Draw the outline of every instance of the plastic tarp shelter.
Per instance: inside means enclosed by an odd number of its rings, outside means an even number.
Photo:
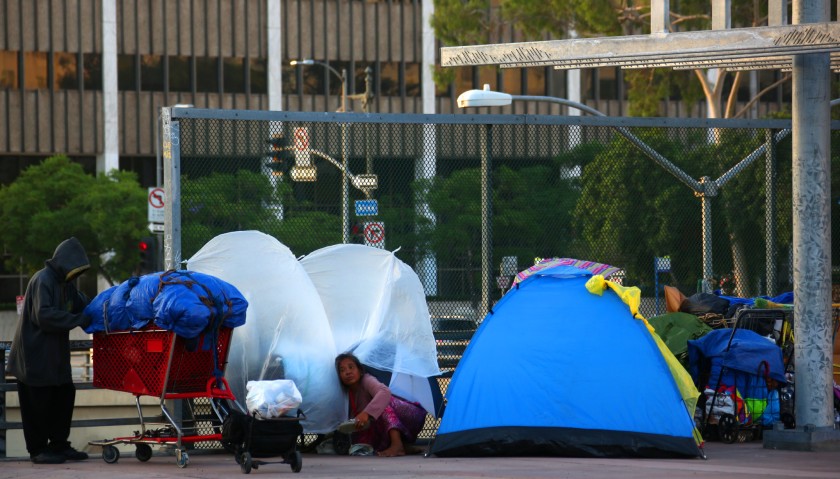
[[[210,240],[188,261],[189,269],[214,275],[234,285],[244,296],[249,304],[245,324],[234,330],[225,376],[240,404],[244,406],[247,380],[292,379],[301,393],[303,401],[300,406],[306,417],[301,423],[305,431],[312,433],[326,433],[332,431],[345,418],[341,390],[334,367],[336,351],[329,322],[317,291],[306,273],[289,248],[267,234],[254,231],[240,231],[220,235]]]
[[[249,302],[246,325],[235,330],[226,376],[237,397],[245,398],[244,387],[248,380],[285,378],[294,380],[303,398],[301,408],[307,417],[302,423],[306,433],[328,433],[347,417],[347,401],[339,382],[333,361],[339,352],[352,351],[364,364],[390,374],[389,385],[394,393],[421,404],[432,414],[436,407],[430,379],[439,375],[436,347],[424,291],[416,273],[391,252],[361,245],[337,245],[316,250],[298,261],[287,247],[271,236],[257,231],[241,231],[220,235],[208,242],[188,262],[191,269],[212,274],[236,286]]]
[[[439,391],[431,386],[437,381],[428,379],[440,375],[437,360],[437,351],[424,290],[415,271],[389,251],[357,244],[339,244],[317,250],[299,260],[319,294],[331,326],[337,352],[352,352],[367,366],[391,373],[389,385],[393,393],[410,400],[420,402],[429,413],[435,415],[439,404]]]

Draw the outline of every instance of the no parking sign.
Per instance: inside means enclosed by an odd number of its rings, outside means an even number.
[[[383,249],[385,248],[385,231],[384,222],[365,222],[363,231],[364,243],[365,245]]]

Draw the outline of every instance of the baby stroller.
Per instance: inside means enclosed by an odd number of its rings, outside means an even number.
[[[688,341],[689,370],[699,390],[704,393],[698,403],[698,411],[695,418],[704,437],[717,437],[725,443],[741,442],[761,438],[764,428],[771,428],[773,423],[780,420],[781,410],[780,388],[787,384],[781,349],[773,339],[751,330],[739,328],[736,320],[735,327],[714,330],[699,339]]]
[[[298,473],[302,468],[302,457],[298,447],[298,443],[303,444],[303,430],[300,421],[304,416],[301,410],[297,409],[297,415],[266,419],[262,419],[253,414],[248,414],[242,411],[238,404],[234,403],[223,423],[221,444],[229,451],[233,453],[236,461],[240,466],[242,473],[247,474],[263,465],[275,463],[289,464],[293,472]],[[282,457],[282,461],[270,462],[255,459],[256,458]]]
[[[269,457],[282,456],[282,464],[289,464],[295,473],[300,472],[302,465],[302,457],[297,447],[304,444],[303,428],[299,421],[306,418],[300,408],[295,416],[290,415],[301,403],[302,398],[292,380],[263,380],[261,381],[249,381],[247,387],[248,391],[246,399],[247,409],[243,409],[240,404],[234,401],[228,403],[228,413],[222,427],[222,445],[233,454],[243,473],[248,474],[252,470],[270,462],[253,460],[257,457]]]

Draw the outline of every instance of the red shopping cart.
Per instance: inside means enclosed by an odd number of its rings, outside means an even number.
[[[132,393],[135,398],[141,428],[131,436],[89,442],[90,446],[102,446],[102,458],[107,463],[117,463],[121,454],[116,444],[134,444],[136,459],[146,462],[152,457],[152,446],[174,446],[177,466],[184,468],[190,461],[185,446],[200,442],[221,440],[222,425],[227,414],[223,404],[224,400],[236,401],[223,375],[233,329],[224,327],[203,334],[192,340],[185,339],[171,331],[157,329],[152,326],[137,331],[109,333],[95,333],[93,339],[94,387]],[[160,398],[161,415],[149,421],[144,417],[140,402],[140,396],[155,396]],[[181,400],[183,414],[173,415],[165,403],[169,400]],[[200,398],[209,399],[209,408],[194,407]]]

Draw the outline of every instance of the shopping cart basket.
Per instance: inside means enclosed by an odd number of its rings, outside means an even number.
[[[184,445],[221,440],[221,428],[226,412],[220,405],[223,400],[236,400],[223,376],[232,334],[232,328],[221,327],[217,330],[206,332],[194,339],[187,340],[171,331],[157,329],[153,326],[137,331],[93,334],[94,387],[132,393],[135,398],[141,429],[131,436],[89,442],[90,445],[102,446],[102,458],[107,463],[117,463],[120,453],[117,444],[132,444],[136,446],[135,455],[139,461],[148,461],[152,456],[152,446],[174,446],[177,466],[184,468],[189,464],[189,458]],[[162,415],[149,422],[144,418],[140,402],[140,396],[159,396]],[[165,404],[167,400],[182,400],[184,414],[176,419]],[[212,411],[198,415],[193,403],[200,398],[208,398]],[[198,426],[208,422],[210,426],[206,432]]]

